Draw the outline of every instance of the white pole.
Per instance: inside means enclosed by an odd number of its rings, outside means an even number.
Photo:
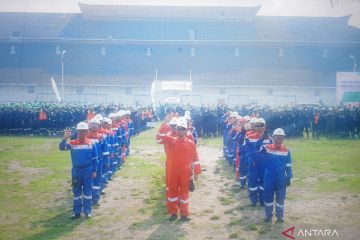
[[[192,103],[192,72],[190,68],[189,72],[189,76],[191,84],[190,101],[190,106]]]
[[[63,59],[61,63],[62,67],[62,85],[61,98],[63,102],[64,100],[64,75],[63,77],[64,73],[64,68]]]
[[[64,50],[63,49],[61,58],[62,74],[62,90],[61,95],[62,93],[61,99],[62,97],[62,102],[64,102],[64,64],[63,59],[64,55],[66,52],[66,50]]]
[[[353,72],[357,71],[356,70],[356,57],[352,55],[350,55],[350,58],[354,59],[353,60]]]
[[[354,64],[353,71],[356,72],[356,64],[357,66],[356,61],[356,57],[354,55]]]
[[[155,71],[156,69],[155,74],[154,90],[154,111],[156,111],[156,86],[158,79],[158,70],[156,67]]]

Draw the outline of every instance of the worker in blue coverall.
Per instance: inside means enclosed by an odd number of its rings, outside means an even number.
[[[292,163],[290,151],[283,145],[283,143],[285,136],[284,130],[280,128],[274,129],[273,138],[274,143],[269,145],[265,145],[261,147],[261,152],[265,153],[265,160],[264,189],[265,211],[266,218],[263,220],[266,222],[272,222],[274,199],[274,193],[276,197],[276,212],[277,222],[284,223],[284,204],[286,196],[286,187],[290,186],[291,182],[292,174]]]
[[[184,117],[187,121],[188,127],[188,131],[192,134],[194,141],[195,144],[197,144],[197,142],[198,136],[196,128],[194,126],[193,122],[191,118],[190,113],[186,114],[185,113]]]
[[[112,125],[112,120],[109,118],[104,117],[104,128],[106,129],[107,133],[107,142],[109,154],[108,159],[108,165],[106,168],[107,174],[105,182],[106,186],[107,185],[109,180],[111,180],[113,172],[112,169],[113,164],[114,160],[115,152],[115,142],[117,139],[115,132],[111,129]]]
[[[110,167],[110,173],[109,180],[112,180],[112,176],[115,174],[118,169],[119,162],[121,158],[121,150],[120,145],[122,138],[121,134],[119,137],[118,133],[119,129],[119,125],[117,123],[119,117],[117,113],[110,113],[109,116],[112,122],[111,130],[114,132],[113,138],[113,142],[112,147],[113,145],[113,150],[114,154],[112,159],[112,163]]]
[[[80,217],[82,210],[82,208],[86,218],[91,218],[92,210],[91,202],[92,200],[92,188],[93,180],[96,176],[96,172],[98,157],[97,150],[95,146],[87,139],[88,129],[88,124],[84,122],[78,123],[76,128],[77,134],[77,138],[71,141],[67,141],[71,136],[71,130],[66,128],[63,139],[59,144],[59,148],[61,151],[70,150],[72,163],[72,188],[74,196],[73,199],[73,214],[72,219],[76,219]]]
[[[98,119],[97,118],[93,118],[90,122],[89,127],[89,132],[87,138],[96,146],[98,154],[97,176],[93,179],[92,204],[94,206],[100,206],[100,195],[102,188],[102,171],[103,167],[104,155],[109,153],[107,149],[107,143],[102,134],[99,134],[100,123]]]
[[[248,184],[249,196],[252,206],[256,206],[257,202],[260,202],[260,206],[264,206],[264,200],[263,196],[264,188],[263,184],[264,178],[264,153],[259,152],[261,146],[267,144],[271,144],[272,140],[269,135],[265,131],[265,120],[262,118],[257,118],[255,125],[255,133],[246,137],[244,142],[246,149],[246,154],[248,166]]]
[[[129,156],[130,155],[130,151],[131,137],[135,134],[134,123],[132,119],[131,118],[131,111],[129,110],[127,110],[125,111],[126,115],[126,120],[128,123],[128,132],[129,130],[128,136],[129,134],[128,140],[126,154],[126,156]]]
[[[221,124],[225,125],[224,126],[223,133],[223,155],[226,160],[227,157],[227,143],[229,135],[229,132],[231,128],[231,124],[229,123],[230,117],[229,119],[230,113],[231,112],[228,112],[222,116],[221,119]]]
[[[236,143],[232,138],[233,132],[235,131],[234,128],[236,124],[236,120],[238,116],[239,116],[237,112],[231,112],[229,116],[229,118],[228,122],[225,127],[227,130],[223,133],[228,135],[226,137],[225,135],[226,153],[226,159],[229,165],[232,166],[234,165],[234,160],[236,156],[235,157]]]
[[[109,160],[111,147],[109,144],[109,138],[108,138],[110,133],[107,129],[106,127],[107,125],[105,121],[107,119],[98,113],[95,117],[98,121],[99,119],[100,124],[99,128],[97,132],[102,138],[103,145],[102,148],[102,155],[101,168],[102,175],[100,187],[100,193],[101,195],[105,195],[105,189],[107,185],[108,174]]]
[[[227,147],[228,155],[227,159],[229,166],[233,166],[234,168],[234,170],[236,170],[235,167],[236,157],[238,144],[237,143],[237,137],[239,133],[239,129],[237,129],[237,122],[235,122],[229,132],[229,136],[227,144]]]
[[[241,189],[244,189],[246,185],[247,179],[247,175],[248,170],[246,158],[246,150],[244,145],[244,141],[246,133],[247,132],[245,126],[248,122],[251,119],[247,116],[243,117],[239,117],[238,120],[236,132],[237,132],[236,136],[234,138],[237,144],[236,159],[236,161],[238,161],[236,168],[237,178],[238,182],[241,187]]]

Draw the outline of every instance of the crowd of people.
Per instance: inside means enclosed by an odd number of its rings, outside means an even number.
[[[234,170],[236,180],[242,189],[247,188],[251,205],[255,206],[259,203],[265,210],[265,222],[271,222],[273,209],[275,205],[277,221],[283,223],[286,188],[291,185],[292,172],[290,151],[283,145],[284,137],[308,137],[318,138],[323,135],[329,138],[359,138],[360,109],[334,108],[322,106],[299,106],[275,108],[246,106],[234,108],[222,105],[197,107],[186,105],[160,105],[155,113],[151,107],[138,107],[124,110],[123,106],[115,105],[95,105],[40,103],[28,103],[20,104],[11,103],[0,105],[0,134],[13,134],[54,135],[64,131],[63,138],[59,145],[60,151],[70,150],[72,163],[73,219],[78,219],[83,212],[86,218],[92,218],[92,206],[98,206],[108,184],[116,171],[120,170],[130,153],[131,137],[147,129],[147,122],[165,119],[156,136],[156,141],[164,146],[166,157],[166,168],[165,175],[167,208],[171,221],[177,220],[179,211],[182,220],[189,221],[189,191],[193,191],[201,169],[196,147],[198,137],[223,136],[223,157]],[[274,205],[274,195],[276,200]]]
[[[235,111],[242,115],[247,115],[253,117],[262,116],[267,122],[267,128],[270,132],[279,127],[283,128],[287,133],[288,138],[296,137],[315,138],[322,136],[329,138],[353,138],[359,136],[360,128],[360,108],[333,107],[317,105],[301,105],[278,107],[262,106],[264,107],[253,106],[231,107],[224,105],[219,105],[215,106],[205,105],[197,107],[188,105],[178,105],[160,104],[154,112],[153,107],[131,107],[131,117],[136,127],[139,131],[146,129],[146,123],[149,121],[163,120],[166,115],[170,112],[177,112],[182,115],[187,111],[191,111],[192,121],[200,137],[221,136],[223,128],[221,121],[222,116],[230,111]],[[65,127],[72,126],[83,119],[89,119],[93,113],[100,113],[106,115],[125,107],[117,104],[99,105],[93,105],[65,103],[61,104],[55,103],[34,102],[32,103],[14,103],[0,104],[0,135],[59,135]]]
[[[231,107],[226,105],[210,106],[209,105],[197,107],[186,105],[174,105],[162,104],[157,109],[157,115],[163,120],[166,113],[175,111],[182,115],[187,110],[190,110],[194,125],[197,128],[199,136],[203,137],[212,136],[221,136],[223,131],[223,125],[221,121],[223,116],[231,111],[235,111],[244,116],[257,117],[261,116],[267,121],[267,130],[270,132],[277,128],[281,128],[285,130],[288,138],[300,137],[311,138],[309,137],[318,138],[322,136],[329,138],[359,138],[360,128],[360,108],[333,107],[318,105],[301,105],[277,107],[263,106],[262,107],[254,106]]]
[[[62,134],[63,129],[67,127],[74,127],[76,124],[84,119],[89,119],[96,113],[107,115],[112,112],[116,112],[125,106],[115,104],[101,105],[74,104],[72,103],[60,103],[31,102],[27,103],[12,103],[0,104],[0,135],[18,135],[51,136]],[[146,129],[146,122],[154,120],[154,110],[150,107],[131,107],[131,116],[136,130],[135,134]]]

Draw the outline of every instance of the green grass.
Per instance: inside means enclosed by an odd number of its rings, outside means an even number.
[[[72,195],[70,185],[70,175],[71,163],[69,153],[58,151],[59,139],[36,137],[0,137],[0,239],[12,239],[16,238],[25,239],[56,239],[74,231],[84,220],[72,221],[68,219],[71,214],[72,202]],[[317,192],[349,192],[353,198],[358,198],[360,191],[360,140],[291,140],[284,142],[292,151],[294,179],[293,184],[295,188],[303,188],[313,190]],[[148,154],[145,159],[134,156],[130,157],[124,168],[119,174],[126,178],[146,180],[148,193],[136,192],[132,193],[140,198],[144,197],[144,204],[141,209],[136,209],[135,213],[150,215],[148,219],[134,221],[130,227],[131,231],[143,231],[154,225],[158,226],[159,231],[154,232],[150,239],[160,239],[175,233],[172,228],[165,224],[167,217],[164,198],[164,166],[164,154]],[[157,145],[154,140],[155,130],[151,130],[133,139],[132,144],[140,149],[143,145],[149,148]],[[222,148],[222,138],[217,138],[200,140],[200,144],[213,147]],[[219,198],[222,205],[231,205],[235,203],[232,195]],[[221,171],[222,165],[226,166],[225,161],[219,159],[220,165],[217,171],[225,178],[231,175]],[[176,237],[180,238],[184,236],[184,231],[177,227]],[[262,230],[255,225],[247,228],[251,231],[257,231],[261,234]],[[87,222],[90,227],[98,224],[92,220]],[[212,215],[213,210],[208,210],[201,213]],[[241,222],[235,221],[229,225],[236,225]],[[237,193],[236,189],[232,189],[231,194]],[[231,186],[223,186],[231,190]]]
[[[200,145],[204,145],[217,148],[222,149],[223,145],[222,144],[222,138],[205,138],[203,139],[199,139],[199,143]]]
[[[356,192],[360,192],[360,141],[356,140],[331,140],[321,139],[316,141],[312,140],[290,140],[286,143],[292,151],[294,175],[296,178],[305,179],[310,176],[315,176],[318,178],[315,182],[315,189],[320,192],[337,192],[341,191]]]
[[[250,224],[249,226],[248,224],[247,230],[252,231],[257,231],[258,228],[256,224]]]
[[[218,220],[221,218],[219,216],[215,215],[214,215],[210,217],[210,220]]]
[[[240,225],[241,224],[241,220],[239,219],[235,219],[229,222],[231,223],[228,223],[228,226],[233,226]]]
[[[286,139],[284,143],[291,151],[293,164],[292,164],[294,179],[293,184],[297,187],[309,187],[318,192],[338,192],[343,191],[356,193],[360,193],[360,140],[331,140],[323,139],[317,140],[307,139]],[[222,138],[203,139],[202,144],[212,147],[215,146],[222,146]],[[221,166],[225,164],[225,161],[219,160]],[[224,177],[230,176],[225,173]]]
[[[36,137],[0,137],[0,221],[0,239],[13,239],[15,235],[19,238],[26,239],[56,239],[74,230],[84,220],[74,221],[70,220],[72,204],[72,196],[70,183],[71,175],[71,162],[69,152],[62,152],[57,149],[60,139]],[[130,157],[123,170],[117,173],[127,178],[138,179],[144,179],[147,183],[147,189],[151,189],[150,194],[137,193],[140,197],[144,196],[147,203],[144,207],[150,211],[139,211],[143,213],[148,212],[153,216],[150,221],[139,222],[132,225],[132,229],[143,228],[160,222],[167,218],[165,208],[163,179],[164,175],[163,163],[165,158],[163,154],[157,156],[149,154],[146,160],[136,157]],[[154,138],[155,130],[142,133],[141,137],[133,138],[132,146],[144,146],[151,147],[157,145]],[[86,224],[95,225],[94,221],[90,220]]]
[[[71,200],[70,184],[65,180],[70,178],[70,160],[68,154],[58,151],[58,147],[59,139],[48,138],[20,137],[0,137],[0,211],[3,218],[0,227],[0,239],[12,239],[15,234],[24,238],[30,238],[33,234],[37,234],[52,228],[48,233],[49,237],[42,238],[39,234],[36,239],[50,239],[59,236],[69,228],[74,227],[58,223],[66,216],[70,215],[66,206]],[[57,231],[59,224],[62,230]],[[54,199],[54,190],[57,196]],[[59,199],[61,195],[64,199]],[[64,203],[59,205],[60,202]]]

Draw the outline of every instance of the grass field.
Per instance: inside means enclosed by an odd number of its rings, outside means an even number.
[[[291,151],[293,162],[294,179],[296,179],[296,184],[303,186],[307,184],[309,178],[315,178],[311,185],[316,191],[323,192],[344,191],[356,193],[360,192],[360,140],[331,140],[323,139],[317,140],[295,139],[285,140],[285,144]],[[213,138],[211,139],[204,139],[202,144],[218,148],[222,148],[222,141],[218,138]]]
[[[0,239],[54,239],[65,237],[82,225],[84,220],[74,221],[69,221],[72,205],[72,195],[70,187],[70,172],[71,164],[68,152],[60,152],[57,147],[60,139],[25,137],[0,137]],[[316,193],[308,196],[315,198],[324,193],[342,193],[350,194],[355,198],[359,198],[360,188],[360,140],[301,140],[286,140],[286,145],[292,150],[294,178],[292,187]],[[136,221],[131,224],[133,230],[141,230],[149,225],[163,221],[167,217],[164,211],[164,203],[159,200],[163,198],[163,154],[160,159],[148,161],[151,155],[145,153],[140,157],[130,157],[128,165],[119,173],[125,178],[134,179],[141,179],[148,183],[149,193],[146,197],[138,196],[143,199],[143,206],[135,211],[140,215],[146,213],[154,216],[150,222]],[[139,151],[143,148],[151,149],[154,144],[154,129],[152,133],[146,132],[139,137],[133,139],[134,152]],[[200,145],[221,148],[221,138],[200,140]],[[97,221],[90,220],[86,223],[86,227],[95,227],[100,223],[110,221],[106,216]],[[165,234],[174,234],[181,239],[183,235],[165,229]],[[215,220],[220,216],[213,216],[211,220]],[[290,197],[297,198],[296,193]],[[236,238],[236,234],[232,236]]]

